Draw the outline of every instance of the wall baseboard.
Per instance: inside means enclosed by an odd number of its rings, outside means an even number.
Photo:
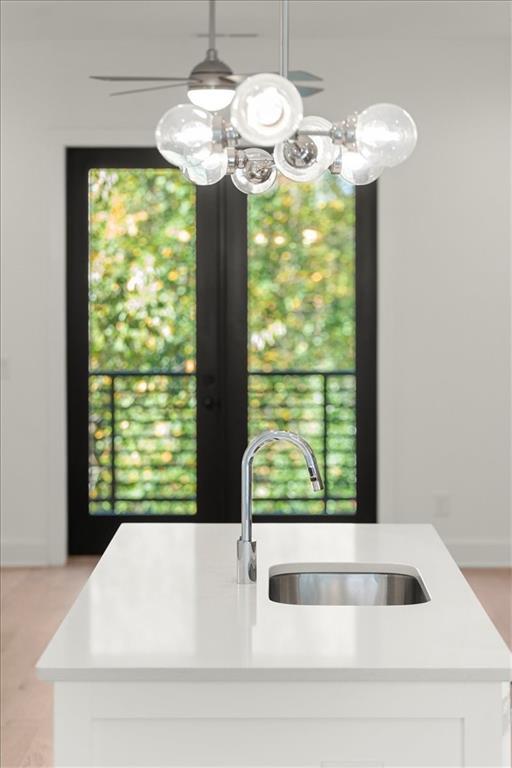
[[[505,538],[502,539],[498,538],[487,539],[469,538],[465,539],[461,538],[454,539],[446,538],[444,542],[457,563],[460,567],[480,567],[484,568],[501,567],[510,567],[512,563],[511,543]]]
[[[1,566],[40,566],[49,565],[47,542],[42,539],[4,539],[1,543]]]

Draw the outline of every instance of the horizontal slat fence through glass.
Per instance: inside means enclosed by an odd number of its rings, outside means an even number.
[[[160,371],[119,371],[97,370],[89,373],[90,413],[90,445],[89,510],[91,514],[181,514],[196,514],[196,376],[192,373]],[[255,514],[355,515],[356,509],[356,420],[355,399],[356,385],[354,371],[256,371],[249,374],[249,437],[267,429],[284,429],[298,432],[310,442],[321,464],[325,487],[323,493],[313,493],[310,488],[301,455],[286,445],[269,446],[264,457],[256,457],[254,468],[255,478]]]
[[[196,375],[182,372],[143,372],[96,371],[89,374],[90,410],[90,446],[89,511],[93,514],[196,514]]]

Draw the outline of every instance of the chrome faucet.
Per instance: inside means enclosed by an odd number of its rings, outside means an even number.
[[[265,445],[274,441],[286,441],[299,448],[304,456],[313,490],[318,491],[323,490],[323,483],[317,461],[312,449],[308,443],[297,434],[286,431],[269,431],[263,432],[252,440],[245,451],[242,459],[241,474],[241,536],[237,542],[237,579],[239,584],[247,584],[256,582],[257,573],[256,556],[256,542],[252,540],[252,467],[255,454]]]

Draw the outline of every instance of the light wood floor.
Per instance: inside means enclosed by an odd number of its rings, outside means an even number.
[[[97,558],[72,558],[66,567],[42,568],[18,568],[2,569],[1,576],[2,619],[1,634],[1,712],[2,745],[1,767],[6,768],[52,765],[52,712],[51,685],[37,680],[34,670],[35,663],[94,567]],[[464,574],[506,642],[512,647],[512,569],[465,569]]]
[[[1,628],[1,767],[52,766],[52,706],[51,685],[38,680],[35,674],[34,665],[96,564],[98,558],[72,558],[67,566],[51,568],[4,568],[1,572],[2,623]]]

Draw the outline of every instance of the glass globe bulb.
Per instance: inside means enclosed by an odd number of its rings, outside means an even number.
[[[351,184],[359,186],[368,184],[376,180],[381,174],[383,169],[370,163],[363,155],[358,152],[348,150],[340,148],[341,156],[341,175],[345,180]]]
[[[295,86],[285,78],[275,74],[258,74],[247,78],[237,87],[231,108],[231,121],[244,139],[253,143],[272,144],[283,141],[292,135],[297,128],[302,118],[303,112],[301,96]]]
[[[314,136],[302,135],[277,144],[274,151],[274,157],[277,168],[285,177],[298,182],[308,182],[317,180],[333,162],[337,149],[333,144],[329,136]],[[299,124],[299,131],[317,130],[330,131],[331,123],[322,117],[314,116],[307,116]]]
[[[235,95],[235,89],[221,88],[210,87],[212,88],[192,88],[188,90],[188,98],[193,104],[203,109],[214,112],[222,110],[230,105]]]
[[[277,180],[277,171],[274,165],[272,156],[264,150],[259,148],[248,148],[245,152],[246,163],[244,167],[236,169],[232,176],[233,184],[242,192],[246,194],[261,194],[270,191],[274,186]]]
[[[166,112],[160,120],[155,131],[156,142],[158,149],[167,161],[176,165],[181,168],[200,163],[211,155],[212,151],[213,125],[213,118],[210,113],[190,104],[176,105]]]
[[[405,161],[411,154],[415,147],[417,140],[417,130],[414,121],[406,111],[396,105],[383,103],[370,106],[357,117],[356,134],[357,149],[370,161],[380,166],[393,167]]]
[[[197,185],[204,186],[215,184],[225,176],[227,170],[228,160],[226,151],[213,153],[199,165],[192,165],[185,167],[183,171],[186,178]]]

